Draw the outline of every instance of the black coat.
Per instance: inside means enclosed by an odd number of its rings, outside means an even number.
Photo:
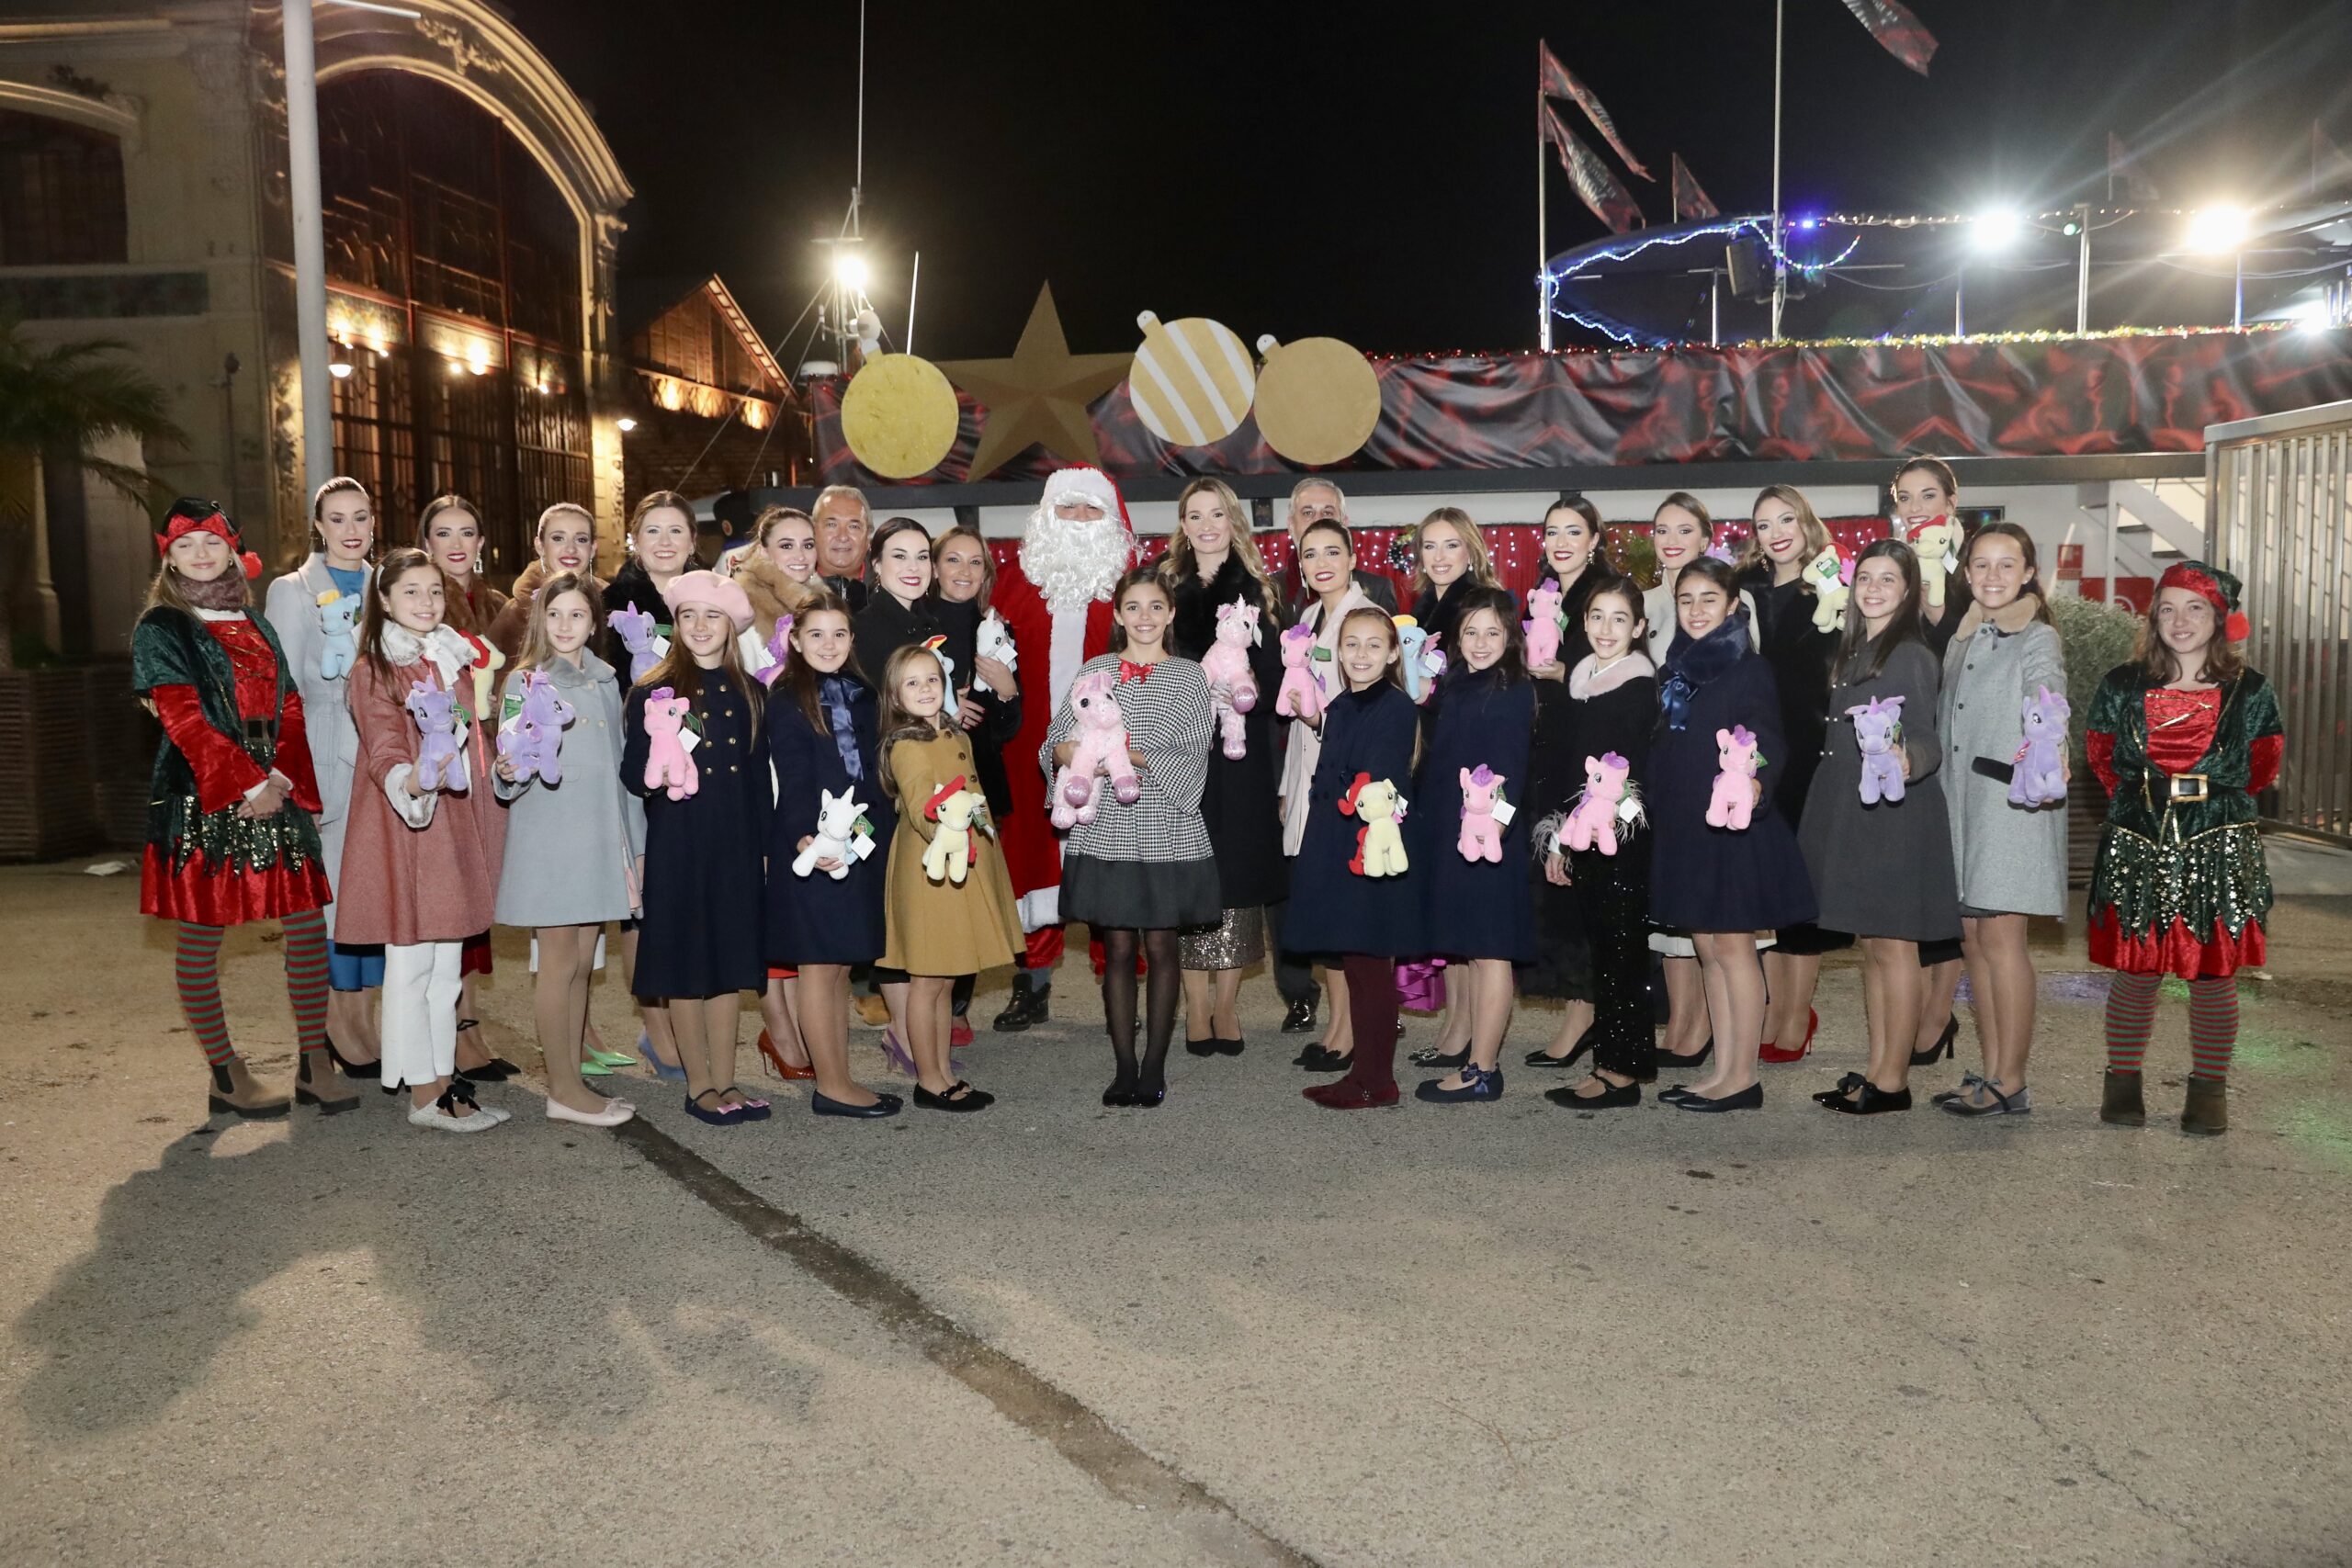
[[[1743,576],[1740,585],[1752,594],[1757,608],[1760,655],[1772,670],[1778,698],[1784,754],[1774,755],[1773,801],[1781,817],[1792,826],[1802,821],[1806,799],[1826,742],[1830,673],[1841,640],[1842,631],[1820,632],[1812,622],[1818,598],[1803,581],[1773,585],[1769,570],[1758,569]]]
[[[1530,882],[1529,834],[1536,816],[1526,808],[1538,682],[1524,677],[1505,685],[1498,671],[1474,671],[1458,663],[1442,679],[1423,716],[1428,734],[1407,826],[1408,852],[1419,869],[1428,942],[1431,952],[1453,958],[1505,959],[1525,964],[1537,956]],[[1502,831],[1500,862],[1467,861],[1458,852],[1464,794],[1460,773],[1483,764],[1505,778],[1503,795],[1518,809]]]
[[[831,730],[815,728],[782,681],[771,689],[767,715],[768,755],[777,779],[778,799],[768,838],[764,935],[767,962],[781,966],[817,964],[853,964],[877,961],[886,950],[885,897],[888,852],[896,818],[892,797],[878,777],[878,710],[872,688],[854,681],[850,713],[862,776],[854,782]],[[843,880],[814,869],[806,878],[793,873],[800,840],[817,830],[821,792],[839,794],[853,787],[875,834],[874,852],[852,865]]]
[[[646,856],[633,991],[646,998],[700,998],[765,987],[765,964],[761,949],[761,848],[767,840],[771,810],[770,780],[749,701],[724,671],[707,671],[693,711],[703,726],[701,741],[690,754],[699,778],[696,793],[673,802],[664,790],[648,791],[643,781],[650,746],[643,718],[649,687],[631,689],[624,709],[623,784],[645,799]]]
[[[1758,931],[1791,927],[1815,919],[1818,908],[1792,828],[1774,808],[1775,775],[1787,751],[1780,728],[1778,696],[1769,665],[1745,649],[1746,628],[1734,625],[1741,656],[1701,687],[1691,699],[1683,728],[1673,728],[1663,710],[1652,738],[1647,810],[1652,833],[1650,908],[1653,922],[1670,930],[1704,932]],[[1764,795],[1745,830],[1710,827],[1704,819],[1720,766],[1717,731],[1745,725],[1758,738]],[[1677,632],[1677,648],[1689,639]]]
[[[1018,734],[1024,698],[1019,695],[1008,701],[990,691],[973,691],[970,684],[976,673],[977,633],[986,605],[977,601],[959,604],[941,601],[935,609],[946,626],[946,650],[954,660],[958,693],[978,703],[985,715],[979,726],[967,732],[973,750],[976,773],[991,812],[1001,822],[1012,809],[1005,749]]]
[[[853,615],[854,656],[868,684],[880,692],[889,657],[902,647],[922,643],[934,636],[950,637],[949,618],[941,613],[945,607],[929,595],[917,600],[911,606],[903,606],[888,592],[875,592]],[[969,682],[970,674],[968,656],[958,662],[954,677],[959,686]]]
[[[1450,662],[1459,659],[1454,635],[1465,595],[1476,584],[1474,579],[1466,573],[1440,591],[1433,587],[1417,596],[1412,611],[1417,625],[1428,631],[1433,638],[1442,638],[1440,648]]]
[[[1649,737],[1657,718],[1656,677],[1645,673],[1586,701],[1573,697],[1568,680],[1537,682],[1537,708],[1523,809],[1536,821],[1572,809],[1586,783],[1585,758],[1614,751],[1628,759],[1630,778],[1638,790],[1645,775]],[[1528,845],[1538,956],[1519,976],[1521,994],[1566,999],[1593,1000],[1589,921],[1581,895],[1589,874],[1577,868],[1567,887],[1553,884],[1545,874],[1538,844]],[[1634,903],[1636,917],[1645,920],[1647,834],[1636,833],[1620,844],[1619,866],[1596,866],[1592,879],[1621,883],[1628,874],[1637,877],[1644,897]],[[1578,863],[1609,859],[1590,851],[1571,856]],[[1570,674],[1588,654],[1569,662]]]
[[[1292,808],[1309,812],[1292,875],[1290,905],[1283,921],[1283,948],[1293,954],[1364,954],[1399,958],[1416,958],[1427,951],[1420,886],[1427,869],[1408,849],[1408,871],[1404,876],[1365,877],[1348,870],[1357,852],[1358,819],[1337,809],[1358,773],[1408,788],[1419,713],[1401,690],[1384,682],[1364,691],[1340,694],[1327,708],[1318,762],[1305,800],[1294,801]],[[1408,833],[1419,806],[1408,801]]]
[[[1244,716],[1245,756],[1229,761],[1213,741],[1201,809],[1217,861],[1222,907],[1230,909],[1254,908],[1287,897],[1289,880],[1279,813],[1280,743],[1273,717],[1273,704],[1283,678],[1279,637],[1286,623],[1277,607],[1269,607],[1239,558],[1229,554],[1214,578],[1204,584],[1196,575],[1176,583],[1168,649],[1179,657],[1198,660],[1214,646],[1217,609],[1237,600],[1260,604],[1261,641],[1250,651],[1250,663],[1261,692],[1256,706]]]

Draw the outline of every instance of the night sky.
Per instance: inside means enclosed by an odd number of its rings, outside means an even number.
[[[1216,317],[1249,339],[1333,333],[1373,352],[1532,346],[1534,42],[1540,36],[1601,98],[1658,184],[1620,175],[1653,221],[1666,220],[1668,153],[1678,151],[1725,210],[1770,202],[1770,0],[1333,6],[1281,3],[1164,7],[872,4],[870,14],[865,190],[876,303],[895,340],[906,325],[908,254],[923,258],[914,347],[932,358],[1009,354],[1039,282],[1051,279],[1075,351],[1130,349],[1137,311]],[[2352,6],[2309,0],[1915,0],[1941,46],[1925,80],[1883,52],[1838,0],[1789,0],[1786,174],[1791,209],[1951,212],[2103,197],[2108,130],[2139,147],[2166,204],[2301,193],[2314,120],[2352,151]],[[510,0],[514,18],[588,101],[634,187],[621,265],[639,283],[720,273],[772,339],[799,312],[822,274],[812,235],[838,229],[852,180],[856,0],[750,5],[729,0]],[[1554,251],[1601,234],[1554,166],[1548,173]]]

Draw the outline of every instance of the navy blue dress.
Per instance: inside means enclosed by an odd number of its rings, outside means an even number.
[[[1703,932],[1762,931],[1815,920],[1817,903],[1792,829],[1773,805],[1776,774],[1784,759],[1778,692],[1770,663],[1746,649],[1744,624],[1737,628],[1741,655],[1692,695],[1683,728],[1676,729],[1662,713],[1650,752],[1648,780],[1652,849],[1650,913],[1654,924],[1674,931]],[[1717,731],[1743,724],[1758,738],[1763,796],[1743,831],[1710,827],[1704,819],[1720,766]]]
[[[878,776],[878,707],[872,687],[849,680],[852,749],[859,762],[854,780],[832,730],[812,728],[804,711],[781,682],[771,690],[767,716],[768,754],[774,767],[779,795],[767,843],[765,956],[775,966],[871,964],[886,952],[886,878],[889,841],[895,823],[894,799]],[[852,787],[874,831],[875,850],[839,881],[820,869],[802,878],[792,872],[800,840],[817,831],[821,791],[839,795]]]
[[[733,991],[764,989],[765,966],[761,951],[761,847],[767,840],[771,806],[769,776],[749,700],[723,671],[701,671],[702,688],[693,709],[702,727],[702,741],[690,755],[699,773],[696,793],[673,802],[664,790],[648,791],[643,779],[650,746],[642,717],[649,687],[635,686],[626,698],[622,774],[625,786],[646,800],[646,861],[633,991],[646,1000],[707,998]]]
[[[1532,962],[1536,955],[1527,835],[1538,813],[1526,810],[1536,696],[1532,681],[1524,677],[1505,685],[1497,671],[1473,671],[1459,663],[1448,671],[1424,713],[1429,733],[1407,822],[1408,854],[1421,871],[1426,940],[1431,953],[1452,958]],[[1466,861],[1458,850],[1464,795],[1460,773],[1483,764],[1504,777],[1504,797],[1521,808],[1503,830],[1500,862]]]
[[[1292,806],[1308,812],[1301,847],[1292,867],[1290,904],[1283,929],[1284,949],[1297,954],[1355,954],[1414,959],[1427,952],[1419,885],[1426,866],[1408,842],[1417,803],[1408,801],[1407,819],[1408,873],[1405,876],[1364,877],[1347,869],[1357,852],[1358,818],[1337,808],[1358,773],[1408,788],[1419,712],[1402,691],[1383,682],[1362,692],[1343,692],[1328,706],[1319,760],[1305,799]]]

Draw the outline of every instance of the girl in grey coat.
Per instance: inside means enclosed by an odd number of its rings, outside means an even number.
[[[312,552],[295,570],[276,579],[266,590],[265,614],[279,641],[301,697],[322,806],[318,819],[323,865],[332,889],[340,889],[342,856],[359,739],[345,694],[360,607],[364,607],[376,522],[369,495],[356,479],[339,476],[324,482],[313,496],[311,520]],[[381,1051],[370,994],[381,987],[383,962],[381,947],[352,948],[333,942],[336,909],[331,902],[324,911],[330,942],[328,1047],[348,1077],[375,1077]],[[351,640],[328,637],[329,625],[350,629]]]
[[[1936,717],[1939,682],[1935,660],[1921,636],[1918,564],[1908,545],[1891,539],[1873,543],[1857,559],[1842,647],[1833,671],[1825,751],[1808,794],[1799,840],[1818,897],[1820,927],[1854,933],[1862,947],[1870,1049],[1868,1072],[1850,1075],[1815,1100],[1835,1111],[1863,1115],[1910,1109],[1908,1070],[1923,983],[1917,944],[1952,939],[1961,930]],[[1900,699],[1892,751],[1869,759],[1860,744],[1870,705]]]
[[[537,1032],[548,1073],[548,1118],[608,1127],[629,1119],[635,1109],[626,1100],[607,1100],[585,1086],[580,1069],[587,1037],[588,998],[603,922],[635,914],[645,837],[643,804],[622,784],[623,695],[614,669],[591,649],[601,628],[600,606],[592,579],[566,572],[545,580],[532,604],[519,657],[505,675],[496,716],[502,730],[525,706],[526,673],[544,674],[571,715],[560,732],[558,782],[518,777],[515,764],[503,755],[495,767],[495,793],[508,809],[505,851],[495,903],[496,921],[536,930],[538,961],[535,997]]]
[[[2009,804],[2009,774],[2023,738],[2022,704],[2042,687],[2063,697],[2067,686],[2063,647],[2042,596],[2033,540],[2015,524],[1993,523],[1977,530],[1963,563],[1973,602],[1959,622],[1945,653],[1941,721],[1954,760],[1951,834],[1963,925],[1963,947],[1984,1055],[1983,1072],[1966,1076],[1962,1091],[1937,1099],[1944,1110],[1959,1115],[2013,1114],[2030,1109],[2024,1074],[2035,1023],[2036,977],[2027,947],[2028,916],[2063,917],[2066,908],[2067,829],[2064,804],[2030,809]]]

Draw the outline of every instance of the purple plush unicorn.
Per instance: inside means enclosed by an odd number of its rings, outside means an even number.
[[[760,671],[756,677],[764,686],[771,686],[784,673],[791,656],[790,637],[796,617],[787,614],[777,617],[775,628],[764,648],[773,662]]]
[[[2064,802],[2068,793],[2064,761],[2064,748],[2071,709],[2065,697],[2038,684],[2036,692],[2022,702],[2022,742],[2016,757],[2007,798],[2011,804],[2030,808]]]
[[[1852,720],[1862,764],[1859,797],[1863,805],[1875,805],[1883,799],[1891,804],[1904,800],[1905,787],[1899,749],[1901,739],[1901,710],[1905,698],[1899,695],[1873,699],[1866,705],[1849,707],[1846,712]]]
[[[501,728],[498,741],[499,756],[509,763],[517,783],[536,776],[548,785],[560,784],[560,743],[562,728],[573,719],[574,710],[559,696],[548,674],[532,670],[522,676],[522,706],[516,716]]]
[[[655,665],[660,656],[656,649],[657,623],[650,612],[622,608],[614,610],[608,616],[608,623],[630,656],[629,684],[637,683]]]
[[[424,681],[414,682],[404,705],[415,720],[422,739],[414,771],[418,784],[426,789],[446,788],[463,792],[469,781],[460,734],[460,724],[452,694]]]

